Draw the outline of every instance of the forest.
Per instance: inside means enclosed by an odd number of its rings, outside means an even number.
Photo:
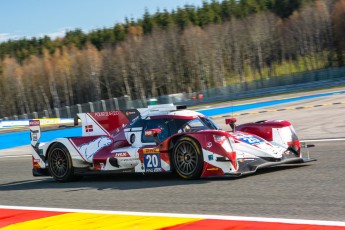
[[[164,9],[150,15],[147,10],[139,20],[125,18],[124,23],[115,24],[113,28],[104,28],[85,33],[80,29],[65,32],[65,36],[53,40],[48,37],[13,40],[0,43],[0,117],[29,113],[82,103],[127,95],[132,99],[144,99],[181,92],[194,92],[208,88],[222,87],[236,83],[267,79],[272,76],[284,76],[295,73],[345,65],[345,0],[227,0],[219,1],[213,0],[198,7],[188,5],[169,12]]]

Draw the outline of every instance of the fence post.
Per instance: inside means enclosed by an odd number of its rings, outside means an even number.
[[[90,107],[90,112],[94,112],[94,107],[92,102],[88,102]]]
[[[59,108],[54,108],[55,112],[57,118],[60,118],[60,113]]]
[[[117,100],[117,98],[113,98],[114,103],[115,107],[115,110],[119,110],[118,98]]]
[[[28,119],[28,114],[23,114],[23,118],[26,119]]]
[[[38,113],[37,112],[33,112],[33,116],[35,120],[36,119],[38,118]]]
[[[107,111],[106,104],[104,100],[101,100],[102,110],[103,111]]]
[[[12,116],[14,117],[14,120],[18,120],[18,116],[16,115]]]
[[[77,104],[78,112],[78,113],[82,113],[82,109],[81,104]]]
[[[132,101],[131,101],[129,96],[128,95],[124,95],[125,105],[126,109],[131,109],[132,105]]]
[[[66,106],[66,109],[68,118],[71,118],[70,106]]]

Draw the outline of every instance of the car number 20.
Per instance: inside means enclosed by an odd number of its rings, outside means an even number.
[[[159,168],[161,167],[160,156],[159,154],[145,154],[144,160],[144,164],[146,169],[155,168]]]

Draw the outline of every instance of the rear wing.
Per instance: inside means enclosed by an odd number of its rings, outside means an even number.
[[[116,110],[100,112],[80,113],[75,117],[74,121],[74,125],[78,125],[80,119],[82,128],[82,136],[106,135],[111,136],[117,135],[121,131],[127,127],[137,119],[140,117],[144,117],[152,113],[159,112],[168,112],[186,108],[186,106],[176,106],[172,104],[164,104],[160,105],[152,105],[147,108],[143,108],[123,110]]]
[[[159,112],[166,112],[173,111],[186,108],[186,106],[176,106],[172,104],[162,104],[160,105],[152,105],[147,108],[143,108],[123,110],[116,110],[100,112],[78,113],[74,118],[74,126],[79,126],[79,120],[81,125],[82,131],[82,136],[89,136],[104,135],[113,136],[119,133],[140,117],[145,117],[152,113]],[[31,145],[38,148],[39,142],[41,136],[40,121],[38,120],[30,120],[29,123],[30,127],[30,131]]]
[[[86,136],[105,135],[112,136],[118,134],[120,131],[129,126],[130,123],[138,117],[140,116],[140,111],[137,109],[132,109],[128,110],[118,110],[102,112],[80,113],[74,118],[74,124],[75,126],[79,124],[79,119],[81,122],[82,136]]]

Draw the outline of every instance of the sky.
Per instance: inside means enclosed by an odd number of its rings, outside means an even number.
[[[22,38],[41,37],[47,35],[54,39],[54,38],[63,36],[66,30],[73,30],[77,28],[82,29],[85,33],[95,29],[107,28],[111,27],[118,23],[124,22],[125,17],[137,19],[142,17],[146,9],[152,14],[159,10],[167,9],[169,11],[178,7],[182,7],[187,4],[201,7],[203,0],[0,0],[0,42]]]

